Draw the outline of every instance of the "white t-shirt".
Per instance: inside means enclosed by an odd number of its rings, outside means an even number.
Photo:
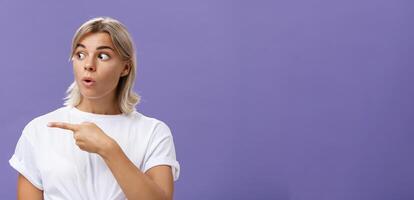
[[[32,120],[26,125],[18,142],[14,154],[9,161],[10,165],[25,177],[36,187],[43,191],[44,199],[66,199],[87,200],[91,199],[110,200],[127,199],[104,161],[99,155],[81,150],[76,144],[71,131],[58,128],[47,127],[47,123],[51,121],[58,121],[78,124],[87,121],[95,123],[108,135],[116,141],[130,160],[144,173],[149,169],[157,165],[171,165],[174,182],[179,179],[180,165],[176,158],[176,154],[172,135],[168,126],[162,121],[148,117],[136,111],[128,115],[123,114],[115,115],[104,115],[85,112],[74,107],[66,106],[55,110]]]

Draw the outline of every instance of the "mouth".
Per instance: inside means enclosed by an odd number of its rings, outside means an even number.
[[[89,77],[86,77],[82,79],[82,82],[84,85],[90,87],[88,86],[93,86],[94,85],[96,81],[93,79]]]

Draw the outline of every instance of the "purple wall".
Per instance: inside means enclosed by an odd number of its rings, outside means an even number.
[[[414,2],[406,0],[376,0],[342,1],[323,0],[265,1],[225,1],[221,0],[197,1],[114,1],[27,2],[4,0],[0,2],[0,74],[0,90],[2,105],[0,116],[2,131],[0,143],[0,195],[2,199],[15,199],[16,173],[7,163],[24,126],[30,119],[62,106],[65,89],[73,81],[71,64],[67,62],[71,39],[77,27],[89,18],[104,15],[119,19],[128,27],[136,42],[139,66],[136,89],[143,97],[143,102],[138,108],[141,113],[166,121],[173,131],[178,159],[181,164],[181,176],[175,187],[175,199],[186,200],[238,199],[329,200],[414,200],[414,123],[413,56],[414,48]]]

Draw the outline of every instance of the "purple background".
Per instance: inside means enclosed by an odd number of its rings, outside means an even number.
[[[2,130],[0,144],[0,195],[2,199],[15,199],[16,173],[8,163],[24,125],[33,118],[62,106],[65,90],[73,79],[71,64],[67,62],[72,37],[76,29],[89,18],[103,15],[117,18],[127,26],[136,43],[138,55],[138,74],[135,89],[144,97],[138,111],[164,121],[172,128],[178,159],[181,165],[181,176],[175,186],[175,199],[192,200],[230,199],[337,200],[414,200],[413,120],[414,114],[413,68],[414,50],[414,2],[407,0],[365,0],[339,1],[319,0],[263,1],[187,0],[165,1],[54,1],[42,2],[1,0],[0,5],[0,74],[0,86],[2,106],[0,117]]]

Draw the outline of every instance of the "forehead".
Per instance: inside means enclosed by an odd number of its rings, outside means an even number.
[[[91,48],[102,46],[108,46],[113,47],[112,39],[111,38],[109,34],[105,32],[99,32],[97,33],[88,33],[86,34],[81,37],[76,45],[79,44],[83,44],[86,48],[90,47]]]

